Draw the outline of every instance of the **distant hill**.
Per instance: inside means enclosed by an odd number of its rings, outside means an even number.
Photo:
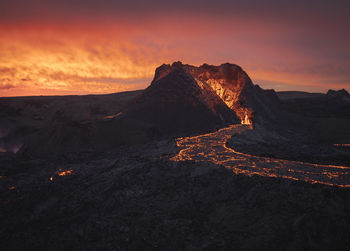
[[[330,89],[330,91],[329,89],[326,95],[328,97],[340,98],[344,98],[348,99],[350,98],[350,94],[344,89],[338,90],[334,90]]]
[[[350,123],[350,95],[346,90],[342,89],[343,90],[330,90],[325,94],[301,92],[278,92],[277,94],[282,102],[280,107],[294,116],[300,116],[305,121],[310,121],[305,129],[309,131],[308,135],[323,142],[342,143],[346,143],[350,142],[350,133],[349,129]]]
[[[326,95],[322,93],[312,93],[300,91],[278,91],[280,92],[276,92],[280,100],[301,99],[299,98],[318,98],[323,97]]]

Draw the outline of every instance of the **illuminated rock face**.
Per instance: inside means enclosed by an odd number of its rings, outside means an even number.
[[[242,68],[236,65],[227,63],[219,66],[215,66],[204,64],[199,67],[189,65],[185,65],[180,62],[176,62],[171,65],[163,65],[156,70],[155,78],[154,81],[160,79],[171,72],[173,70],[177,68],[182,68],[192,76],[201,88],[206,88],[214,92],[230,109],[234,111],[243,124],[251,124],[254,119],[254,111],[249,103],[249,94],[254,91],[254,86],[250,78]]]
[[[204,84],[208,86],[224,101],[226,105],[236,113],[237,117],[239,117],[243,124],[252,124],[253,115],[253,111],[249,108],[246,100],[243,95],[241,95],[243,87],[233,84],[231,89],[229,86],[225,86],[225,79],[208,79],[208,81],[197,79],[198,83]]]

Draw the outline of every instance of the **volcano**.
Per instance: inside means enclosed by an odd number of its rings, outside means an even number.
[[[154,79],[151,84],[142,95],[130,111],[141,111],[147,114],[147,110],[151,109],[159,112],[158,119],[154,120],[157,124],[162,124],[167,118],[166,113],[175,109],[164,104],[176,104],[176,114],[184,113],[182,114],[192,113],[188,119],[192,120],[191,124],[196,125],[197,130],[201,128],[202,122],[198,123],[195,121],[200,121],[198,111],[193,108],[199,109],[199,103],[203,108],[201,112],[213,118],[206,120],[207,125],[211,128],[219,122],[229,122],[246,124],[263,123],[264,121],[273,119],[277,113],[275,107],[279,100],[274,90],[263,90],[258,85],[254,85],[246,72],[238,65],[227,63],[217,66],[204,64],[199,67],[185,64],[181,62],[175,62],[171,65],[165,64],[157,68],[155,74]],[[158,105],[164,106],[163,111],[159,111]],[[186,105],[192,108],[188,110],[187,108],[183,109]],[[236,116],[229,115],[233,113]],[[227,111],[229,107],[230,112]]]
[[[65,123],[42,130],[28,139],[23,149],[38,152],[84,151],[112,149],[121,145],[144,143],[149,141],[181,136],[192,135],[215,130],[229,124],[263,124],[268,121],[272,121],[278,112],[274,111],[278,98],[273,90],[267,91],[253,84],[247,73],[239,66],[227,63],[217,66],[205,64],[198,67],[175,62],[171,65],[164,64],[157,68],[153,80],[150,85],[119,112],[114,115],[106,116],[99,120],[69,123]]]
[[[175,135],[175,134],[210,130],[214,128],[222,127],[223,125],[233,123],[239,123],[238,117],[212,89],[209,85],[203,84],[199,82],[183,67],[174,63],[173,66],[165,65],[161,66],[156,70],[154,79],[149,87],[138,97],[134,101],[125,112],[125,119],[130,120],[134,120],[135,124],[151,126],[153,133],[161,135]]]

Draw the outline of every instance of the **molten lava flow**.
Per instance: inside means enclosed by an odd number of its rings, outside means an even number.
[[[62,171],[56,173],[60,176],[62,176],[71,175],[73,171],[74,170],[65,170],[67,171]]]
[[[241,122],[242,125],[252,125],[252,122],[249,118],[247,113],[245,111],[245,116],[243,120]]]
[[[104,119],[113,119],[123,114],[121,113],[123,112],[119,112],[119,113],[113,115],[105,116]]]
[[[237,152],[230,148],[226,147],[227,140],[234,134],[243,132],[245,130],[249,130],[249,127],[240,125],[233,125],[219,130],[215,132],[197,136],[180,138],[176,139],[177,146],[181,148],[178,154],[170,159],[174,161],[182,161],[186,160],[201,161],[208,161],[232,170],[235,174],[242,174],[250,176],[255,175],[296,180],[327,185],[334,185],[345,188],[350,188],[350,167],[330,165],[325,165],[306,163],[298,161],[292,161],[263,157],[259,157],[247,154]]]
[[[334,144],[335,147],[350,147],[350,144]]]

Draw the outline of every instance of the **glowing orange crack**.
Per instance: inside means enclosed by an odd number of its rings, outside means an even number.
[[[123,112],[119,112],[119,113],[113,115],[105,116],[104,119],[113,119],[123,114],[121,113]]]
[[[70,175],[74,172],[73,171],[72,169],[63,171],[61,169],[56,172],[58,176],[63,176]],[[49,176],[49,180],[52,181],[54,180],[54,177],[51,176],[50,178]]]
[[[56,173],[60,176],[62,176],[71,175],[73,171],[73,170],[69,169],[71,170],[62,171]]]

